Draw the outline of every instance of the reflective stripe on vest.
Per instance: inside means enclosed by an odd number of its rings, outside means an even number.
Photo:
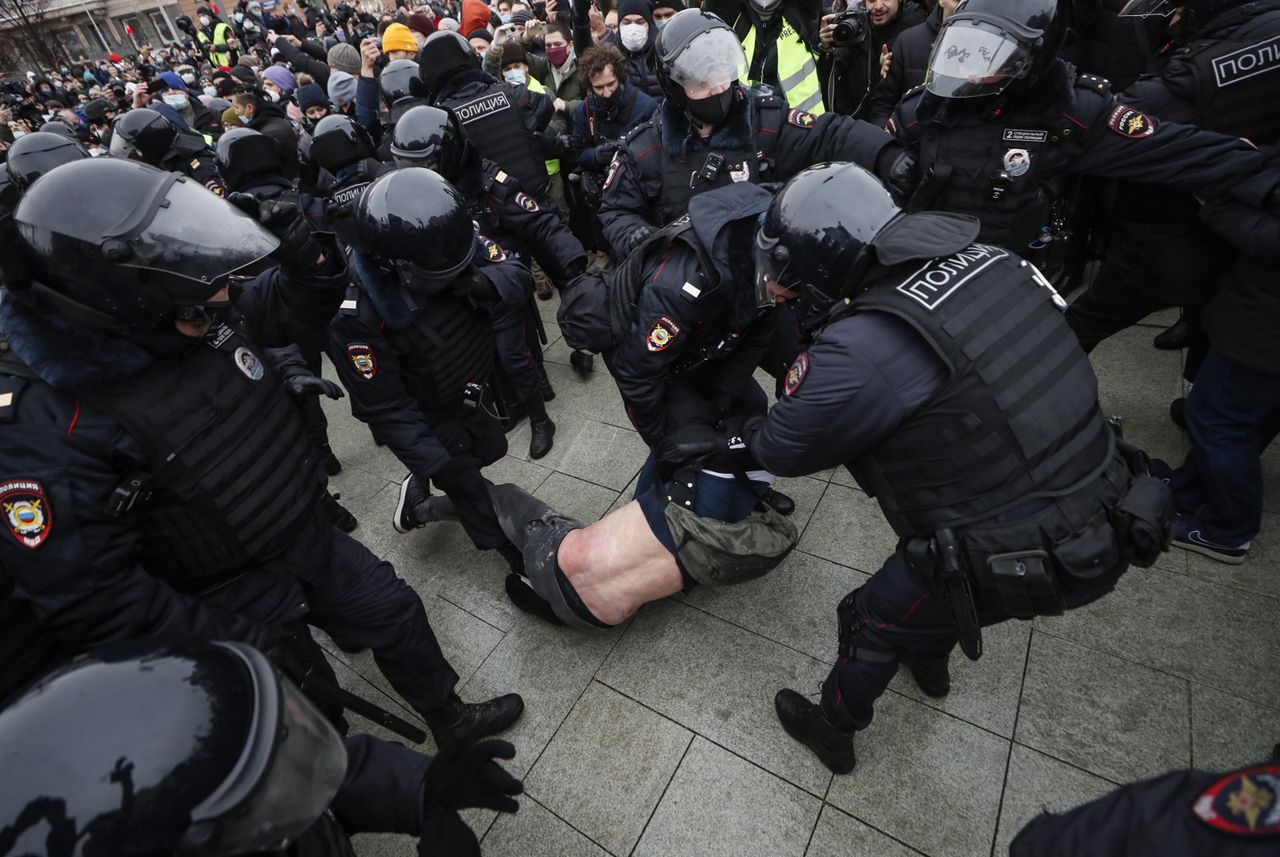
[[[777,70],[780,92],[786,99],[790,108],[802,110],[818,116],[825,111],[817,67],[807,46],[789,22],[784,22],[774,46],[777,52]],[[743,41],[743,48],[751,64],[755,48],[756,28],[752,27]]]
[[[535,78],[527,76],[527,87],[530,91],[542,94],[546,94],[545,86]],[[549,159],[545,161],[546,170],[549,176],[557,174],[560,170],[560,159]]]
[[[227,46],[228,36],[233,36],[230,26],[224,23],[219,23],[214,26],[213,47],[209,54],[211,63],[216,66],[230,66],[231,51]]]

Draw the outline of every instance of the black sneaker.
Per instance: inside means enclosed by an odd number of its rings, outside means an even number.
[[[775,698],[775,711],[786,733],[812,750],[822,763],[836,774],[849,774],[856,766],[856,756],[852,742],[853,733],[841,731],[830,725],[822,714],[820,706],[810,701],[794,690],[784,689],[778,692]]]
[[[1205,537],[1199,523],[1193,517],[1180,515],[1175,520],[1172,546],[1203,555],[1224,564],[1235,565],[1243,563],[1247,556],[1251,544],[1248,540],[1235,544],[1220,544]]]
[[[544,620],[553,625],[561,626],[565,623],[557,617],[549,604],[536,593],[522,575],[515,573],[507,574],[504,585],[507,596],[514,606],[524,612]]]
[[[1153,338],[1153,345],[1157,350],[1172,351],[1181,350],[1188,347],[1191,341],[1194,331],[1193,325],[1187,321],[1185,317],[1180,317],[1177,321]]]
[[[393,515],[393,525],[396,531],[403,534],[421,526],[425,523],[417,518],[416,511],[418,506],[424,503],[430,495],[429,489],[413,474],[409,474],[402,482],[397,506]]]
[[[544,420],[531,420],[530,425],[531,433],[529,451],[530,458],[534,460],[540,459],[549,453],[553,445],[553,439],[556,427],[552,419],[548,418]]]
[[[330,492],[326,492],[322,500],[329,518],[338,529],[345,533],[350,533],[358,527],[358,522],[352,513],[339,503],[340,494]]]
[[[769,487],[760,498],[758,505],[767,505],[775,511],[784,516],[790,516],[795,510],[796,506],[794,501],[790,496]]]
[[[581,350],[573,350],[570,355],[570,362],[572,367],[579,375],[584,377],[592,373],[593,369],[593,355],[589,352]]]
[[[521,716],[524,706],[522,698],[517,694],[507,694],[485,702],[469,704],[464,702],[455,694],[439,709],[426,715],[426,721],[439,749],[451,743],[497,734],[507,729]]]
[[[908,669],[918,687],[928,696],[934,698],[942,698],[948,695],[951,687],[948,660],[944,658],[934,658],[899,654],[899,662]]]

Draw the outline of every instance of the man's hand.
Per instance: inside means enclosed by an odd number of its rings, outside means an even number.
[[[553,102],[555,110],[562,113],[566,111],[566,105],[565,101],[561,98],[557,97]]]
[[[277,40],[281,37],[272,30],[268,30],[266,37],[266,40],[269,45],[274,45]]]
[[[323,395],[331,399],[336,400],[343,398],[345,394],[342,388],[332,381],[311,375],[298,374],[289,378],[284,383],[285,390],[292,396],[298,399],[303,399],[307,397]]]
[[[639,226],[633,230],[627,237],[627,252],[629,253],[633,251],[654,234],[654,230],[648,226]]]
[[[523,785],[499,764],[496,759],[511,760],[516,754],[514,746],[509,742],[496,739],[473,740],[448,744],[433,758],[424,778],[423,796],[426,815],[475,808],[514,813],[520,806],[513,796],[523,793]]]
[[[547,0],[544,8],[547,21],[554,21],[558,5],[557,0]],[[579,2],[583,2],[583,0],[579,0]]]
[[[371,39],[366,38],[362,41],[360,46],[361,62],[361,77],[375,77],[376,63],[381,55],[381,50],[377,44]]]
[[[228,199],[231,204],[250,216],[279,239],[280,244],[274,255],[285,265],[295,271],[306,272],[314,270],[324,259],[324,249],[315,238],[297,205],[275,200],[260,201],[250,194],[233,192]]]
[[[829,50],[832,46],[834,42],[834,35],[835,23],[838,16],[835,14],[829,14],[821,17],[821,27],[819,33],[820,42],[824,50]]]
[[[893,56],[889,48],[888,44],[883,44],[880,59],[880,74],[882,79],[887,77]]]

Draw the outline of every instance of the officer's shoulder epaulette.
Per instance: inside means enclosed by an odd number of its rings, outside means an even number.
[[[498,198],[504,199],[518,188],[518,181],[500,168],[495,168],[490,172],[488,185],[486,190]]]
[[[901,97],[900,102],[921,97],[926,91],[926,84],[922,83],[907,90]]]
[[[646,134],[652,134],[657,137],[657,129],[655,123],[656,119],[652,118],[651,119],[639,124],[628,132],[623,138],[623,142],[624,146],[629,148]]]
[[[1075,82],[1075,87],[1093,91],[1104,94],[1110,90],[1111,84],[1109,80],[1103,77],[1087,73],[1081,73],[1077,75]]]

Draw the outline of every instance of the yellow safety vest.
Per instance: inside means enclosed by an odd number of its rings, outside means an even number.
[[[234,35],[230,26],[222,22],[214,24],[214,35],[213,42],[214,50],[210,50],[209,55],[210,62],[214,67],[225,66],[230,66],[231,51],[227,50],[220,51],[216,50],[219,46],[226,48],[228,35]],[[197,30],[197,40],[203,44],[209,43],[209,38],[204,34],[203,30]]]
[[[526,86],[530,91],[538,93],[545,94],[545,89],[541,82],[526,72]],[[545,165],[548,176],[557,174],[560,170],[560,159],[551,159],[545,161]]]
[[[786,98],[789,107],[817,115],[825,112],[817,66],[808,47],[789,22],[785,21],[775,43],[777,54],[777,71],[782,95]],[[754,56],[756,29],[753,25],[743,42],[743,47],[748,59],[749,67],[754,65]]]

